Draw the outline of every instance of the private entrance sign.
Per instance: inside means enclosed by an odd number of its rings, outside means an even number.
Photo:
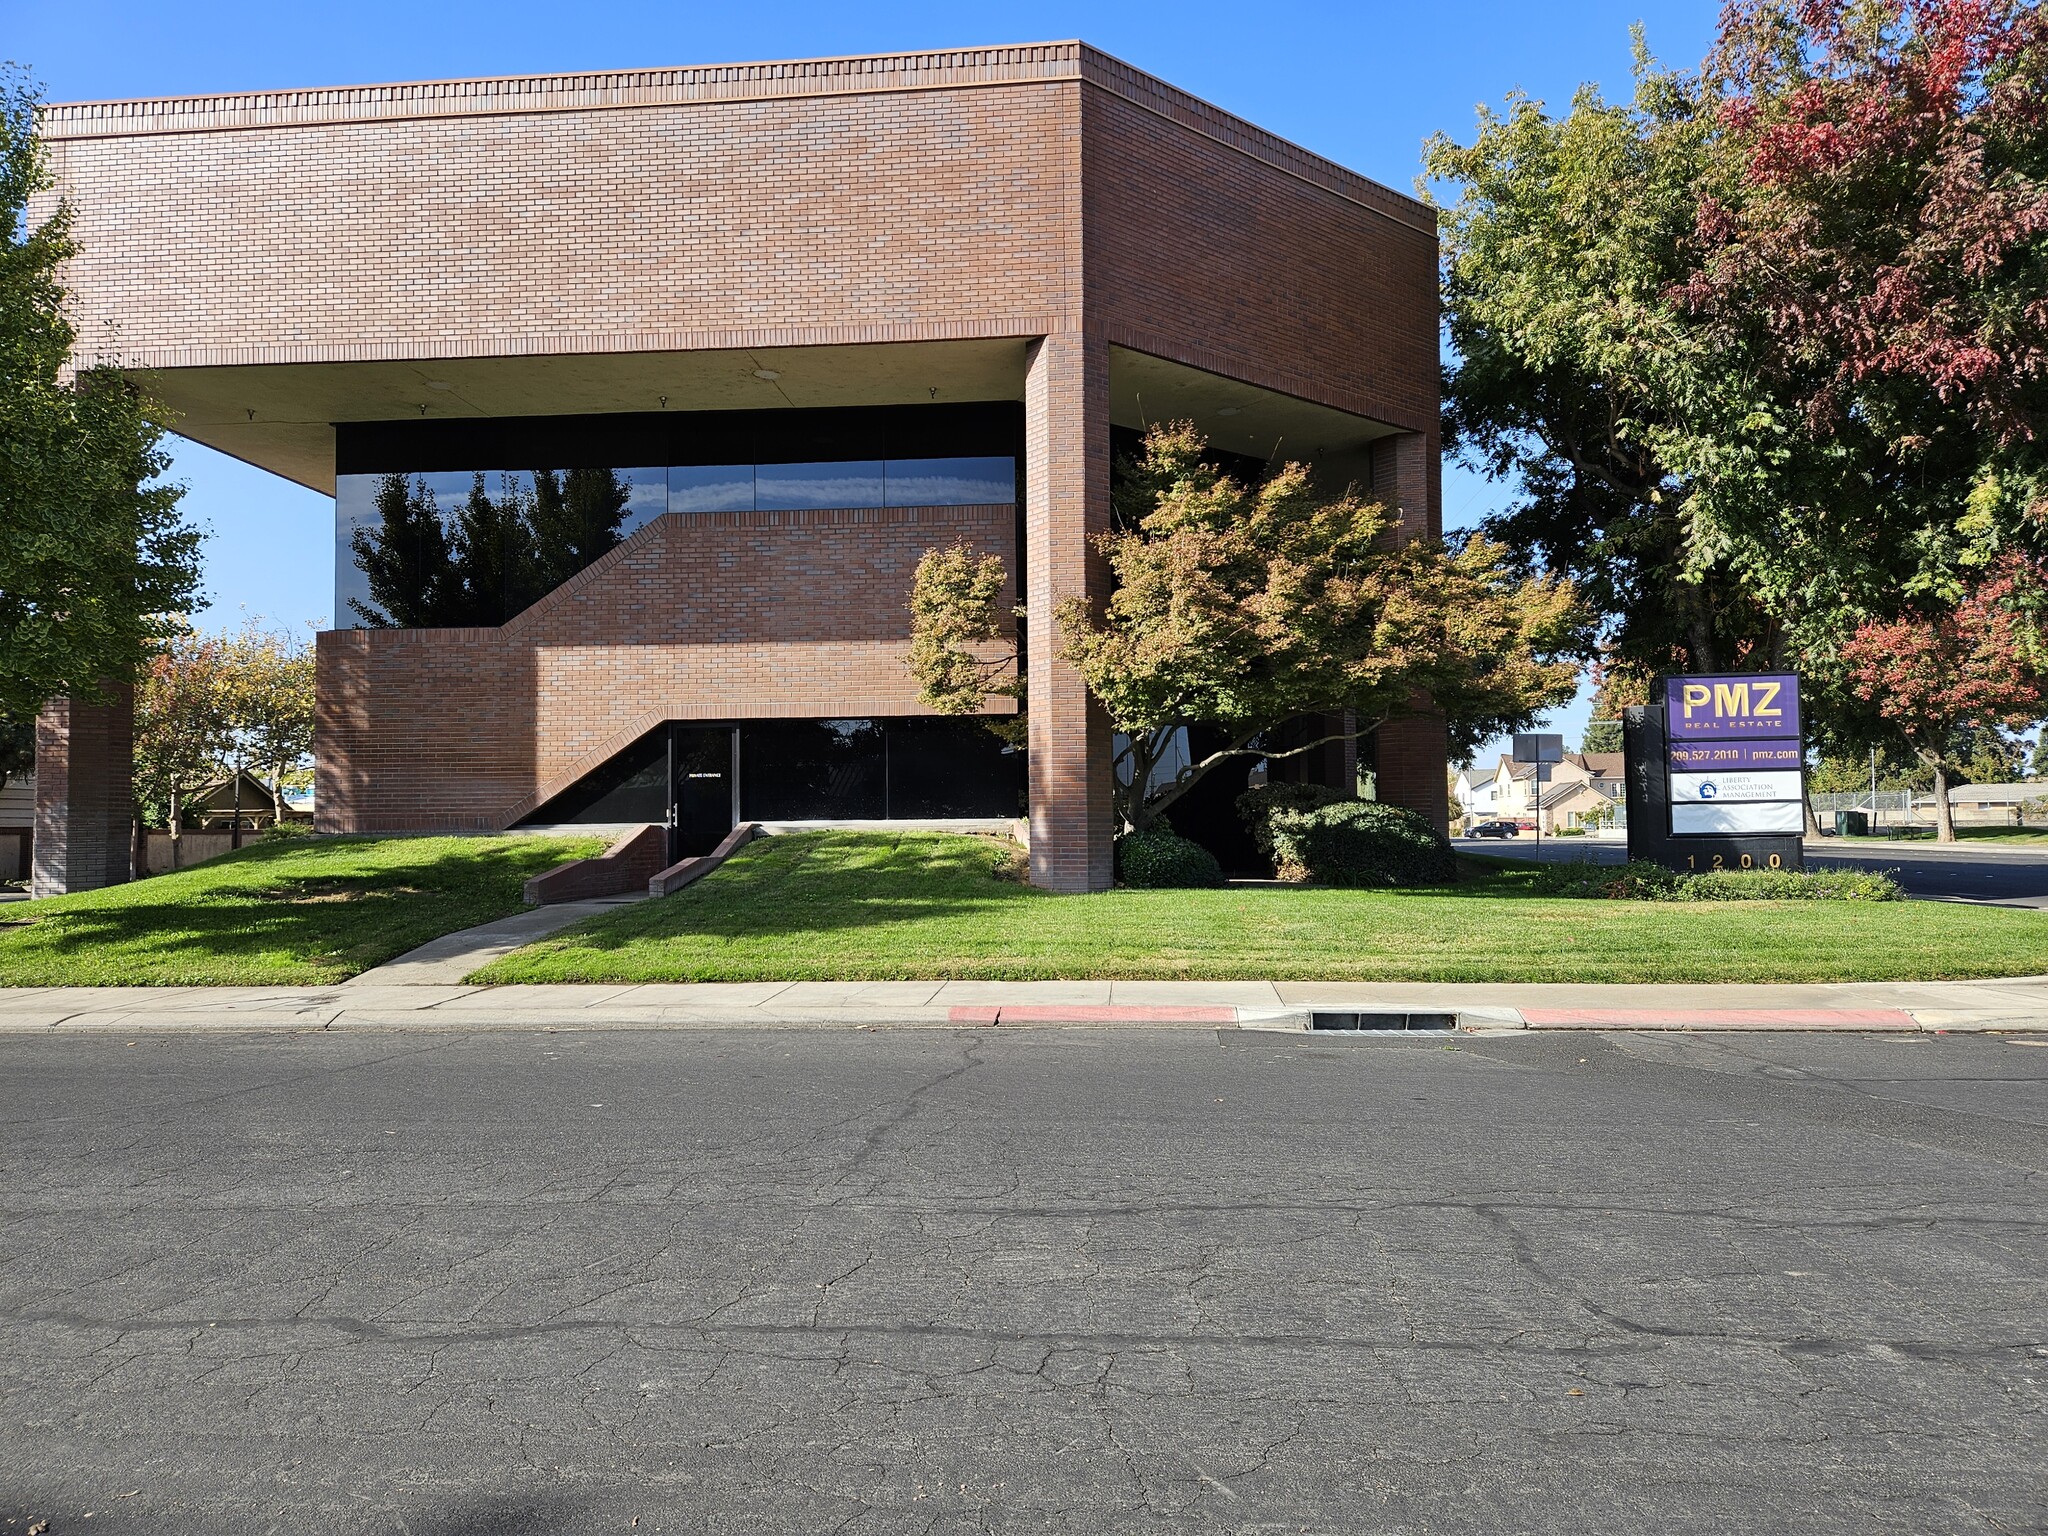
[[[1624,718],[1631,857],[1647,858],[1687,872],[1729,868],[1801,868],[1804,814],[1803,747],[1798,678],[1790,673],[1728,676],[1680,676],[1667,681],[1662,704],[1628,709]]]

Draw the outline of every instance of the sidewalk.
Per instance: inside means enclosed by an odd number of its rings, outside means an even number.
[[[2048,976],[1986,982],[1792,985],[1393,984],[1265,981],[797,982],[483,987],[355,982],[317,988],[0,988],[0,1033],[73,1032],[714,1028],[1200,1027],[1304,1031],[1317,1013],[1374,1015],[1350,1027],[1401,1027],[1407,1015],[1451,1015],[1467,1033],[1558,1029],[1725,1030],[2048,1031]]]

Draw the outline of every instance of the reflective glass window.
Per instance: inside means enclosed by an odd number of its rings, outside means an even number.
[[[755,467],[755,507],[759,510],[789,510],[879,507],[884,505],[884,466],[881,460],[819,463],[761,464]]]
[[[755,507],[755,471],[753,465],[727,465],[723,466],[673,466],[667,470],[667,510],[678,513],[749,511]]]
[[[880,722],[866,719],[757,722],[740,727],[741,818],[761,821],[883,819],[886,815],[885,732]]]
[[[667,470],[658,468],[448,472],[343,476],[337,479],[336,626],[447,627],[500,625],[614,548],[667,504]]]
[[[1015,500],[1015,460],[1010,457],[980,457],[972,458],[940,458],[888,461],[886,465],[886,504],[895,507],[1014,504]]]

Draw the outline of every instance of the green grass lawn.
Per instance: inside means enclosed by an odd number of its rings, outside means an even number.
[[[938,834],[815,833],[758,840],[708,878],[674,896],[609,913],[506,957],[473,978],[495,982],[602,982],[819,979],[1228,978],[1484,981],[1795,981],[1936,979],[2048,973],[2048,913],[1928,902],[1637,903],[1533,896],[1527,868],[1474,866],[1468,883],[1429,891],[1395,892],[1253,886],[1203,891],[1120,891],[1088,896],[1054,896],[994,875],[1010,855],[994,840]]]
[[[193,868],[99,891],[0,906],[0,985],[320,984],[338,981],[441,935],[519,911],[524,880],[565,860],[603,851],[601,838],[498,836],[300,839],[260,843]]]

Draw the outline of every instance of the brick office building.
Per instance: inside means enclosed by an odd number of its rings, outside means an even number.
[[[86,350],[146,373],[185,435],[337,497],[336,628],[319,638],[318,818],[323,830],[468,828],[676,814],[692,833],[746,819],[927,819],[1029,812],[1034,879],[1058,890],[1110,882],[1110,736],[1055,648],[1054,605],[1105,584],[1088,539],[1107,525],[1112,439],[1151,420],[1191,417],[1221,450],[1308,459],[1326,480],[1367,485],[1417,531],[1438,531],[1436,238],[1427,208],[1073,42],[863,58],[58,105],[43,126],[82,250],[68,274]],[[905,674],[908,578],[922,550],[959,541],[1004,555],[1023,598],[1031,694],[1028,751],[1011,753],[973,723],[932,719]],[[46,716],[38,863],[46,889],[115,879],[125,836],[125,719],[80,704]],[[1386,728],[1367,745],[1382,797],[1445,818],[1443,734],[1420,720]]]

